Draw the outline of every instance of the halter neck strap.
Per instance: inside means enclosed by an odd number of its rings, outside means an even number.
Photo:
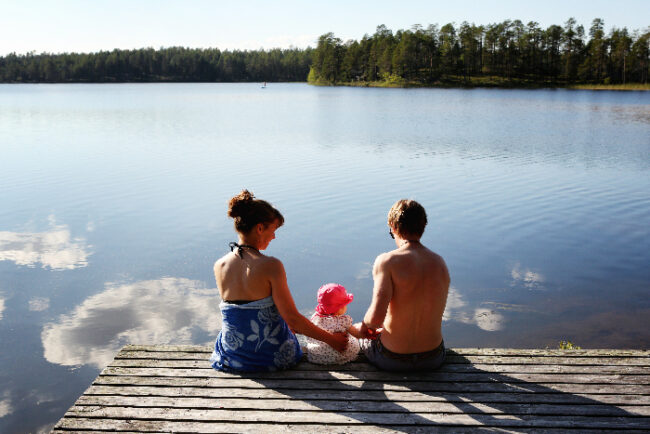
[[[243,254],[244,248],[249,248],[258,252],[259,253],[258,249],[252,246],[244,244],[241,244],[241,245],[236,242],[231,242],[230,241],[229,246],[232,253],[236,247],[237,251],[237,254],[241,257],[239,258],[243,258]]]

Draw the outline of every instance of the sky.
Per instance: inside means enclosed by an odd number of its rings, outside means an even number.
[[[593,18],[604,18],[607,32],[612,27],[645,30],[650,26],[650,2],[646,0],[552,0],[540,1],[520,0],[466,1],[408,0],[350,0],[346,1],[332,0],[321,2],[290,0],[246,0],[241,2],[209,0],[0,0],[0,56],[13,52],[22,54],[32,51],[37,53],[90,52],[103,50],[179,46],[197,48],[242,49],[279,48],[315,46],[318,36],[330,31],[343,40],[362,38],[364,34],[373,34],[378,25],[385,24],[390,30],[409,29],[415,24],[423,25],[469,22],[477,25],[519,19],[523,22],[536,21],[544,28],[554,24],[562,25],[571,16],[588,29]]]

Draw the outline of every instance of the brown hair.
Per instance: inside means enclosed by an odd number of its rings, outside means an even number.
[[[393,205],[388,214],[388,224],[395,228],[400,235],[421,237],[427,224],[427,218],[425,210],[419,203],[414,200],[407,199],[403,199],[398,201]]]
[[[269,203],[263,200],[256,199],[252,193],[245,189],[229,200],[228,216],[234,219],[234,225],[236,230],[241,233],[248,233],[253,227],[259,223],[267,225],[272,223],[278,219],[280,227],[284,222],[284,218],[280,212]]]

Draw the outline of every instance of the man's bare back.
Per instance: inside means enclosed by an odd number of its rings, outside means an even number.
[[[441,328],[450,282],[449,272],[443,258],[420,243],[427,222],[426,211],[417,201],[403,199],[394,204],[388,215],[388,224],[391,236],[395,239],[396,249],[378,256],[373,267],[374,288],[371,304],[362,322],[354,326],[360,335],[373,339],[377,336],[375,330],[381,329],[380,341],[382,346],[374,346],[374,351],[379,351],[383,348],[399,355],[424,353],[440,348],[443,340]],[[396,368],[409,368],[405,365]]]
[[[365,320],[368,327],[383,328],[381,336],[382,344],[390,350],[397,353],[417,353],[432,350],[442,342],[441,324],[446,302],[450,280],[446,264],[441,257],[427,248],[418,241],[403,241],[403,245],[397,249],[379,256],[375,262],[373,273],[375,283],[373,301]],[[385,317],[380,321],[381,313],[385,311]]]

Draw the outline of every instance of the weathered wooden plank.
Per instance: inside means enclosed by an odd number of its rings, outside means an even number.
[[[447,348],[451,354],[468,355],[497,355],[501,356],[516,355],[523,355],[534,356],[541,355],[546,356],[579,357],[590,356],[619,356],[650,357],[650,350],[620,349],[589,349],[571,350],[549,349],[526,349],[504,348]],[[194,345],[126,345],[123,350],[126,351],[173,351],[208,353],[212,353],[212,347],[208,346]]]
[[[458,363],[468,363],[475,364],[479,363],[490,364],[534,364],[557,365],[611,365],[650,366],[650,359],[643,357],[571,357],[549,356],[512,356],[504,357],[496,355],[466,356],[452,355],[447,357],[445,363],[453,364]]]
[[[84,396],[104,395],[117,397],[126,396],[193,397],[215,399],[224,398],[281,399],[285,398],[311,400],[331,399],[335,400],[400,401],[420,401],[506,403],[518,403],[590,404],[635,405],[650,405],[650,395],[594,394],[583,394],[559,392],[531,392],[487,393],[475,392],[453,393],[426,393],[401,390],[397,391],[387,390],[383,391],[375,390],[294,390],[285,393],[280,390],[269,389],[211,388],[176,387],[124,386],[119,385],[107,386],[93,385],[85,392]]]
[[[207,358],[198,359],[194,358],[169,359],[165,358],[148,358],[135,356],[134,358],[115,358],[108,366],[140,367],[145,366],[172,367],[193,367],[207,369],[213,369],[210,364]],[[352,362],[341,365],[317,365],[307,362],[301,362],[290,369],[305,371],[328,371],[332,370],[347,371],[378,371],[378,369],[369,363],[361,362]]]
[[[552,434],[566,434],[566,429],[529,428],[521,427],[514,429],[473,426],[469,427],[437,425],[433,426],[383,425],[355,425],[291,424],[275,423],[271,424],[237,423],[233,421],[221,423],[182,421],[146,421],[115,419],[65,418],[60,421],[52,433],[67,433],[73,431],[97,432],[101,431],[108,432],[112,431],[135,432],[181,432],[204,433],[226,432],[276,434],[292,433],[311,434],[320,434],[325,432],[370,434],[399,433],[429,433],[434,429],[436,433],[472,434],[478,432],[521,433]],[[586,428],[579,431],[585,434],[600,434],[603,430]],[[640,430],[625,430],[628,434],[644,432]]]
[[[481,356],[460,356],[451,354],[446,359],[446,364],[533,364],[556,365],[609,365],[650,366],[650,359],[643,357],[568,357],[524,356],[510,356],[506,357],[485,355]],[[125,359],[179,360],[194,360],[203,361],[209,365],[209,354],[186,352],[122,351],[116,356],[116,360]],[[365,358],[360,356],[357,362],[340,366],[342,370],[358,367],[357,363],[365,364]],[[312,365],[308,363],[308,369],[312,369]],[[301,362],[298,366],[305,364],[307,362]]]
[[[555,415],[604,416],[650,416],[650,406],[617,406],[602,404],[561,404],[505,403],[457,402],[453,403],[436,401],[369,401],[313,400],[242,398],[223,398],[219,399],[178,397],[137,397],[91,396],[83,395],[74,406],[87,406],[157,408],[211,409],[250,410],[313,411],[322,410],[326,411],[389,412],[488,414],[506,414],[519,415],[524,414]]]
[[[581,365],[569,364],[565,365],[539,364],[484,364],[477,363],[473,364],[445,364],[435,372],[467,372],[480,371],[498,373],[518,373],[522,372],[535,373],[582,373],[605,374],[623,374],[650,375],[650,366],[627,366],[623,365],[619,366],[603,365]]]
[[[124,348],[57,425],[54,431],[87,430],[158,432],[162,431],[223,432],[360,432],[428,432],[432,431],[473,432],[482,429],[510,432],[551,432],[575,429],[585,432],[592,429],[650,431],[650,351],[623,350],[451,349],[446,364],[437,372],[404,374],[380,372],[361,355],[356,362],[336,367],[315,365],[303,362],[290,371],[236,375],[213,371],[208,362],[212,347],[193,345],[141,346],[131,345]]]
[[[490,355],[507,356],[511,355],[548,356],[573,357],[598,356],[620,356],[643,357],[650,357],[650,350],[622,349],[585,349],[573,350],[551,349],[527,349],[505,348],[449,348],[450,352],[460,355]]]
[[[149,359],[172,360],[201,360],[207,362],[210,357],[210,353],[198,353],[192,352],[170,351],[133,351],[121,350],[115,357],[115,359]]]
[[[435,372],[472,372],[480,371],[504,373],[518,372],[539,373],[586,373],[609,374],[633,374],[650,375],[650,366],[572,365],[543,365],[521,364],[498,365],[492,364],[445,364]],[[108,367],[125,367],[134,368],[138,367],[161,368],[188,368],[212,370],[211,366],[204,360],[169,360],[147,359],[114,359]],[[353,371],[380,372],[373,365],[357,363],[338,366],[331,366],[315,365],[308,363],[301,363],[291,370],[304,371]]]
[[[572,393],[639,394],[648,394],[648,386],[629,384],[620,385],[604,384],[578,384],[503,382],[494,381],[485,383],[461,382],[394,382],[355,380],[317,381],[312,380],[270,379],[223,378],[158,377],[110,376],[99,376],[93,384],[98,385],[167,386],[213,387],[218,388],[233,388],[237,387],[254,389],[267,388],[286,390],[320,389],[327,390],[402,390],[440,392],[497,392],[501,393],[530,391],[535,392],[544,392],[559,391]]]
[[[344,380],[399,381],[474,382],[492,382],[497,381],[546,383],[631,384],[650,384],[650,376],[639,375],[597,374],[569,374],[561,373],[545,374],[511,373],[504,375],[481,371],[460,373],[428,372],[408,374],[403,374],[379,372],[357,372],[317,371],[310,372],[302,371],[288,370],[274,373],[264,373],[248,374],[242,377],[261,379],[272,378],[276,379],[281,378],[289,380],[325,380],[329,381]],[[106,367],[100,375],[105,376],[144,376],[167,377],[196,378],[241,378],[236,374],[232,374],[202,369],[141,368]]]
[[[590,428],[617,429],[625,428],[650,429],[650,418],[615,416],[611,417],[597,416],[577,416],[488,414],[413,413],[377,413],[350,411],[333,412],[323,411],[290,411],[282,413],[281,423],[366,424],[416,425],[458,425],[507,427]],[[212,422],[237,420],[243,422],[259,422],[264,421],[272,423],[278,420],[278,413],[274,411],[253,410],[249,411],[235,411],[224,409],[199,409],[149,408],[86,406],[73,406],[64,417],[124,418],[145,420],[208,421]]]
[[[211,346],[199,345],[167,345],[169,344],[161,345],[140,345],[128,344],[123,347],[121,351],[142,351],[165,352],[191,352],[210,353],[214,350]]]

